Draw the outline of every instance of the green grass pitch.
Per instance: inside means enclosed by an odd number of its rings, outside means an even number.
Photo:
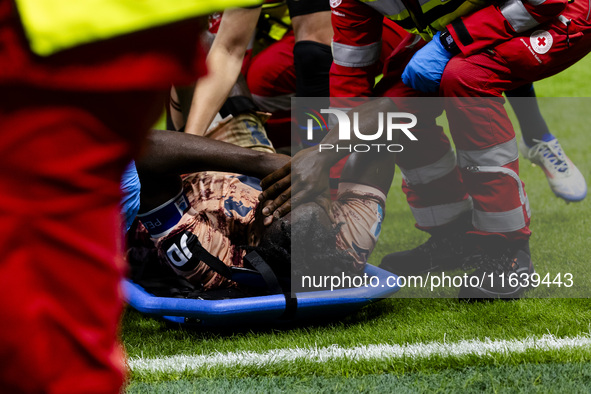
[[[239,327],[224,331],[186,330],[167,327],[164,323],[144,317],[132,310],[127,310],[123,321],[122,338],[130,359],[153,359],[179,355],[205,356],[213,363],[174,371],[153,371],[137,368],[131,370],[128,392],[378,392],[589,392],[591,388],[591,347],[588,340],[591,333],[591,307],[587,298],[530,298],[512,302],[462,303],[453,298],[439,299],[404,298],[402,289],[397,297],[376,303],[340,321],[283,329],[244,330]],[[591,200],[568,205],[553,195],[542,172],[522,160],[521,176],[526,185],[533,213],[531,248],[537,272],[553,274],[571,272],[579,287],[567,296],[588,296],[591,256],[590,242]],[[535,84],[543,112],[551,130],[559,137],[564,149],[590,181],[591,173],[588,113],[591,109],[591,58],[587,57],[564,73]],[[413,247],[426,240],[427,236],[413,228],[413,220],[400,189],[400,178],[398,174],[389,195],[386,220],[371,262],[377,264],[386,253]],[[374,345],[401,346],[411,349],[426,344],[444,349],[430,354],[370,357],[361,349],[358,356],[272,359],[277,350],[303,349],[364,348]],[[448,352],[445,346],[469,342],[487,344],[487,340],[509,345],[485,354]],[[577,338],[583,345],[552,348],[518,348],[529,339],[539,339],[549,336],[556,339]],[[252,354],[268,357],[259,362],[237,362],[231,366],[212,362],[218,357],[228,357],[237,354]],[[530,294],[540,296],[561,294],[540,288]],[[579,97],[579,99],[560,99],[556,97]]]

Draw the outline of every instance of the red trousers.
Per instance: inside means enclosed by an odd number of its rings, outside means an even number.
[[[120,284],[124,270],[121,252],[123,232],[119,210],[121,172],[139,146],[135,143],[158,117],[164,96],[153,92],[85,94],[48,91],[20,86],[2,90],[9,99],[0,108],[0,220],[0,313],[3,322],[0,326],[0,359],[4,361],[0,373],[0,392],[33,392],[118,393],[124,380],[123,350],[116,340],[122,305]]]
[[[165,95],[172,83],[188,84],[204,71],[204,59],[199,42],[201,22],[192,19],[70,49],[48,57],[35,56],[30,51],[13,0],[0,0],[0,201],[0,361],[0,392],[119,393],[124,381],[124,357],[117,333],[123,304],[120,285],[124,269],[122,254],[123,230],[119,211],[121,174],[132,156],[139,151],[141,139],[162,111]]]
[[[293,32],[289,32],[285,36],[262,51],[253,58],[247,76],[247,83],[255,101],[260,109],[274,114],[265,125],[269,137],[276,148],[289,146],[292,144],[291,137],[291,97],[295,97],[296,83],[293,50],[295,40]]]
[[[441,83],[438,98],[433,101],[423,101],[419,104],[410,100],[397,100],[400,106],[416,114],[419,120],[415,135],[419,140],[417,144],[408,143],[397,159],[405,181],[403,187],[419,228],[431,230],[451,223],[465,213],[472,211],[472,222],[475,233],[485,235],[496,234],[512,240],[529,238],[529,204],[519,177],[518,156],[514,130],[503,105],[503,92],[552,75],[563,70],[585,56],[591,49],[591,36],[588,32],[590,22],[585,17],[587,10],[580,3],[572,3],[563,15],[572,20],[569,32],[558,19],[553,23],[541,26],[501,44],[491,50],[466,57],[462,55],[455,56],[446,66]],[[410,38],[399,46],[386,65],[386,77],[378,88],[381,95],[392,97],[420,97],[426,95],[404,86],[399,78],[403,67],[420,45],[409,48]],[[445,109],[457,152],[457,157],[452,153],[448,139],[434,120]],[[548,31],[552,37],[552,45],[547,52],[534,45],[538,30]]]

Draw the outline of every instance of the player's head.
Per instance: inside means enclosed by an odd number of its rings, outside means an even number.
[[[332,275],[339,275],[344,272],[352,275],[355,268],[355,259],[348,253],[337,245],[337,236],[343,223],[334,225],[326,210],[319,204],[315,202],[300,205],[291,212],[291,250],[292,278],[304,275],[315,275],[319,276]]]
[[[336,239],[341,225],[334,226],[328,214],[319,204],[312,202],[297,207],[289,214],[280,219],[274,220],[270,226],[264,227],[256,250],[276,271],[286,275],[296,276],[307,275],[326,275],[339,274],[344,271],[351,273],[354,269],[354,259],[345,251],[337,247]]]

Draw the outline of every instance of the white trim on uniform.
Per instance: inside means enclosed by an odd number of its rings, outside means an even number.
[[[502,233],[515,231],[524,228],[526,225],[522,205],[509,211],[501,212],[487,212],[475,209],[473,211],[472,223],[475,229],[487,232],[497,232]]]
[[[515,32],[521,33],[531,29],[539,25],[539,24],[527,10],[521,0],[509,0],[503,4],[500,8],[501,13],[507,20]]]
[[[333,63],[345,67],[363,67],[372,65],[378,61],[381,53],[382,40],[363,46],[353,46],[340,43],[332,42]]]
[[[518,159],[518,147],[515,137],[509,141],[485,149],[477,150],[462,150],[458,149],[458,163],[461,168],[472,166],[497,166],[502,167]]]
[[[418,208],[410,206],[413,215],[418,225],[422,227],[435,227],[447,224],[459,218],[464,213],[473,210],[473,202],[471,196],[466,199],[458,202]]]
[[[426,184],[443,177],[453,171],[456,166],[456,156],[453,150],[451,149],[435,162],[428,165],[412,169],[405,169],[400,167],[403,178],[407,184],[412,185]]]

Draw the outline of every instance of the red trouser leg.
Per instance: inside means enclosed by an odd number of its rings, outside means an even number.
[[[550,76],[565,69],[586,55],[591,49],[591,33],[589,35],[588,6],[581,3],[570,3],[562,16],[573,21],[568,29],[558,18],[551,24],[544,25],[518,36],[495,47],[494,51],[484,52],[467,57],[460,55],[452,58],[445,69],[440,88],[440,95],[448,97],[458,97],[446,99],[446,109],[451,131],[458,150],[458,160],[466,187],[474,201],[473,223],[477,234],[499,234],[510,240],[528,239],[530,235],[529,224],[529,205],[518,174],[518,155],[514,131],[503,106],[502,92]],[[546,30],[553,38],[549,48],[535,47],[534,43],[539,44],[533,31]]]
[[[154,113],[157,96],[147,91],[140,95],[122,94],[69,94],[39,91],[22,86],[2,89],[11,100],[0,107],[0,271],[0,359],[4,360],[0,375],[0,392],[35,392],[118,393],[124,380],[123,351],[117,340],[118,325],[122,308],[120,282],[123,273],[121,220],[119,216],[120,176],[134,149],[131,143],[140,137],[149,125],[146,114]]]
[[[502,92],[511,86],[510,76],[505,65],[491,54],[483,53],[466,58],[460,55],[453,58],[448,64],[444,72],[440,88],[440,94],[446,96],[445,107],[452,135],[457,148],[458,162],[467,191],[472,196],[474,205],[473,218],[474,233],[484,235],[496,234],[511,240],[526,239],[530,236],[529,223],[529,205],[519,176],[517,144],[515,138],[515,133],[503,105]]]
[[[405,65],[415,52],[425,44],[421,41],[417,42],[415,36],[406,36],[385,64],[385,76],[377,87],[379,95],[393,98],[400,110],[412,113],[417,116],[418,123],[413,132],[419,141],[411,141],[402,136],[400,143],[404,146],[404,150],[397,154],[396,161],[401,170],[404,179],[402,187],[419,229],[434,231],[456,220],[472,209],[471,201],[463,185],[460,173],[456,163],[456,158],[449,141],[442,128],[436,124],[436,118],[443,112],[443,103],[439,97],[423,97],[424,93],[411,89],[402,83],[400,77]]]
[[[459,170],[456,164],[456,158],[449,141],[442,128],[436,124],[436,119],[443,111],[442,100],[437,97],[415,97],[421,93],[409,88],[398,79],[382,95],[392,97],[401,111],[409,112],[415,115],[418,121],[417,126],[413,128],[413,133],[419,141],[411,141],[402,136],[400,142],[405,149],[397,154],[396,161],[401,170],[403,177],[403,190],[416,221],[416,226],[421,229],[431,231],[454,222],[472,209],[471,200],[463,185]]]
[[[247,83],[255,102],[261,110],[273,113],[273,115],[266,124],[267,133],[276,148],[290,146],[292,142],[291,137],[291,98],[295,96],[296,84],[293,50],[295,40],[293,32],[289,32],[280,40],[274,43],[254,57],[247,76]]]
[[[560,21],[538,28],[550,33],[553,39],[550,48],[534,48],[533,43],[537,41],[533,32],[528,32],[495,47],[494,51],[476,54],[466,58],[461,55],[452,58],[445,69],[440,88],[440,95],[448,97],[458,97],[458,99],[447,99],[446,110],[452,134],[458,150],[459,163],[467,190],[474,199],[473,223],[477,234],[499,234],[511,240],[526,239],[530,236],[529,223],[529,205],[518,174],[518,156],[514,130],[503,106],[502,92],[550,76],[565,69],[586,55],[591,49],[590,23],[586,18],[588,11],[586,5],[572,3],[563,15],[574,21],[568,29]],[[470,99],[460,97],[475,97]]]

